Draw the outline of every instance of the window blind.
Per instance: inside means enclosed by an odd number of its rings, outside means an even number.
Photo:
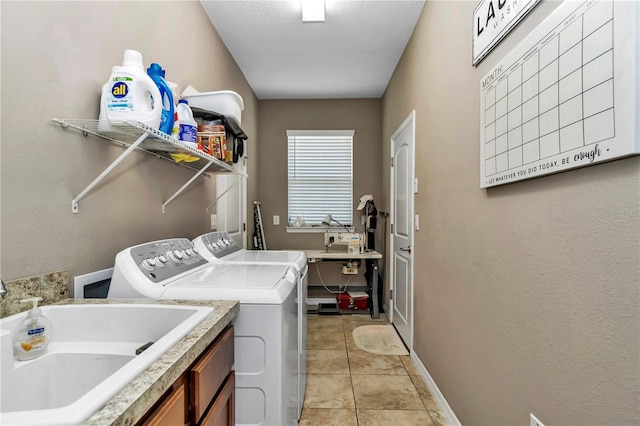
[[[320,225],[327,214],[331,214],[334,219],[346,225],[352,225],[353,201],[353,141],[354,131],[300,131],[288,130],[288,215],[291,220],[298,218],[304,219],[306,225]]]

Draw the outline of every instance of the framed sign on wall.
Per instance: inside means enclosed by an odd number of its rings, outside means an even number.
[[[599,163],[640,153],[639,115],[640,105],[639,63],[640,57],[640,1],[587,0],[583,1],[566,1],[558,7],[480,81],[480,187],[485,188]]]
[[[474,11],[473,18],[473,53],[472,64],[477,65],[517,24],[540,0],[482,0],[478,5]]]

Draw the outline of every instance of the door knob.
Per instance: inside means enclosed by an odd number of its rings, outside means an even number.
[[[407,247],[401,247],[400,250],[406,252],[411,253],[411,247],[410,245]]]

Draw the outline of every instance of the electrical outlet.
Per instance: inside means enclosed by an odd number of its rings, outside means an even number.
[[[273,218],[273,225],[279,225],[280,223],[279,215],[274,215]]]
[[[210,225],[212,230],[216,230],[217,228],[217,214],[211,214],[211,218],[210,219],[211,223]]]
[[[353,275],[358,274],[358,268],[354,267],[351,267],[344,265],[342,267],[342,274],[347,275]]]
[[[530,414],[530,426],[544,426],[544,424],[537,419],[531,412]]]

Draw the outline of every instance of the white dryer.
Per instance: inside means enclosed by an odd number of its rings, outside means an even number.
[[[298,419],[300,418],[305,395],[307,363],[306,357],[307,339],[307,311],[306,302],[308,294],[308,270],[306,254],[302,251],[258,250],[246,250],[239,246],[230,236],[227,232],[212,232],[199,236],[193,240],[194,248],[206,259],[213,264],[242,265],[281,265],[294,268],[297,276],[298,300],[298,318],[299,322],[298,331]]]
[[[297,272],[292,268],[281,265],[213,265],[203,258],[188,239],[171,239],[147,243],[123,250],[116,257],[108,298],[142,298],[205,300],[239,300],[241,309],[235,321],[236,425],[296,425],[298,418],[298,323]]]
[[[193,240],[193,245],[200,253],[204,258],[213,263],[237,263],[284,264],[293,266],[299,271],[303,271],[307,269],[307,261],[305,253],[301,251],[269,250],[247,250],[242,248],[232,239],[228,233],[219,231],[201,235]]]

